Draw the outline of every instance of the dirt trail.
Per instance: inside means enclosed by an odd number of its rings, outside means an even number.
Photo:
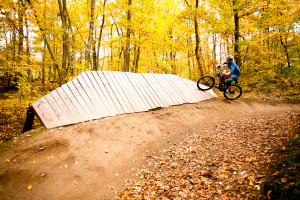
[[[145,154],[159,151],[168,148],[171,144],[184,138],[186,133],[193,132],[229,120],[255,116],[266,116],[291,111],[300,112],[300,106],[295,104],[269,103],[246,100],[228,101],[219,98],[208,101],[172,107],[143,113],[139,113],[117,116],[51,130],[38,134],[34,131],[26,133],[13,141],[0,145],[0,196],[4,199],[113,199],[118,191],[125,187],[123,182],[132,176],[145,162]],[[28,189],[31,184],[32,188]]]

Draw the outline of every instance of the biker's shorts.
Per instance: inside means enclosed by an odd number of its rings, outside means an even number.
[[[230,83],[233,82],[231,81],[237,80],[239,76],[235,74],[231,74],[230,78],[226,81]]]

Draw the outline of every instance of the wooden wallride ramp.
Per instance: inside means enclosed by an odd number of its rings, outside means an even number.
[[[34,110],[47,129],[101,118],[126,113],[142,112],[161,107],[165,107],[187,103],[195,103],[217,97],[215,93],[211,90],[205,92],[198,90],[195,82],[170,74],[147,74],[111,71],[88,71],[82,73],[71,81],[63,85],[32,104]]]

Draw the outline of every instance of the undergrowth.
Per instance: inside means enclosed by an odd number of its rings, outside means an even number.
[[[8,140],[21,134],[26,118],[26,112],[29,105],[42,97],[58,86],[56,85],[35,86],[36,82],[32,84],[21,84],[19,88],[12,90],[5,90],[4,88],[0,88],[0,144]],[[35,117],[34,122],[33,129],[41,126],[41,123],[37,117]]]

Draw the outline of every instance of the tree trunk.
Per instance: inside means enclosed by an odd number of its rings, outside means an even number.
[[[138,73],[139,64],[140,52],[140,47],[137,40],[135,40],[134,51],[134,62],[133,60],[134,72],[137,73]],[[140,35],[139,38],[140,40]]]
[[[71,71],[71,76],[74,76],[75,74],[74,60],[75,58],[75,40],[72,26],[70,18],[68,12],[67,8],[66,10],[66,14],[69,25],[68,26],[69,30],[70,28],[72,39],[72,53],[71,53],[69,41],[68,42],[68,56],[69,54],[68,58]]]
[[[111,44],[110,57],[111,66],[113,62],[113,45],[111,41]],[[113,24],[111,24],[111,30],[110,37],[112,40],[113,34]]]
[[[18,9],[18,57],[17,61],[19,64],[22,59],[22,56],[24,48],[23,49],[24,33],[24,28],[23,30],[24,24],[24,9],[23,0],[18,0],[18,4],[19,8]]]
[[[290,59],[288,51],[287,43],[287,39],[286,42],[286,44],[284,44],[283,39],[281,34],[280,36],[280,40],[281,44],[284,48],[285,52],[288,65],[289,69],[291,65],[290,64]]]
[[[96,42],[94,39],[92,42],[92,70],[96,71],[98,70],[97,67],[97,57],[96,46]],[[96,32],[95,34],[95,39],[96,37]]]
[[[237,0],[233,0],[233,4],[234,20],[235,27],[234,36],[234,54],[236,63],[240,68],[241,62],[239,47],[239,20],[240,18],[238,14],[238,10],[235,7],[237,2],[235,1]]]
[[[26,17],[25,21],[26,25],[25,23],[26,29],[26,50],[27,62],[28,68],[30,64],[30,51],[29,36],[29,29],[28,20]]]
[[[131,10],[132,0],[128,0],[128,5],[127,20],[127,24],[126,41],[126,46],[124,54],[124,63],[123,70],[124,72],[128,72],[129,71],[130,59],[130,39],[131,31],[130,27],[131,15]]]
[[[58,0],[59,7],[62,24],[63,32],[63,37],[62,35],[63,43],[63,49],[62,66],[62,73],[63,81],[65,77],[67,72],[67,59],[69,56],[69,46],[67,28],[67,15],[66,0],[62,0],[62,2],[61,4],[61,0]]]
[[[45,64],[46,52],[46,48],[45,44],[43,50],[42,65],[42,84],[45,85]],[[51,73],[51,67],[50,70],[49,77]]]
[[[198,67],[200,74],[200,76],[203,76],[204,75],[202,66],[201,61],[200,52],[199,54],[200,44],[200,39],[198,29],[198,23],[196,15],[196,13],[195,14],[194,19],[194,24],[196,40],[195,54],[197,62]],[[199,0],[196,0],[196,7],[195,12],[196,12],[197,12],[199,3]]]
[[[87,47],[85,55],[85,60],[86,68],[89,69],[90,59],[91,48],[93,36],[94,25],[94,21],[95,15],[94,17],[95,4],[95,0],[91,0],[91,14],[90,23],[89,34],[88,38]]]
[[[104,25],[105,21],[105,10],[106,0],[104,0],[103,5],[103,9],[102,22],[100,30],[98,44],[98,48],[96,62],[96,69],[94,70],[98,70],[99,68],[99,64],[100,48],[101,42],[103,30]]]

